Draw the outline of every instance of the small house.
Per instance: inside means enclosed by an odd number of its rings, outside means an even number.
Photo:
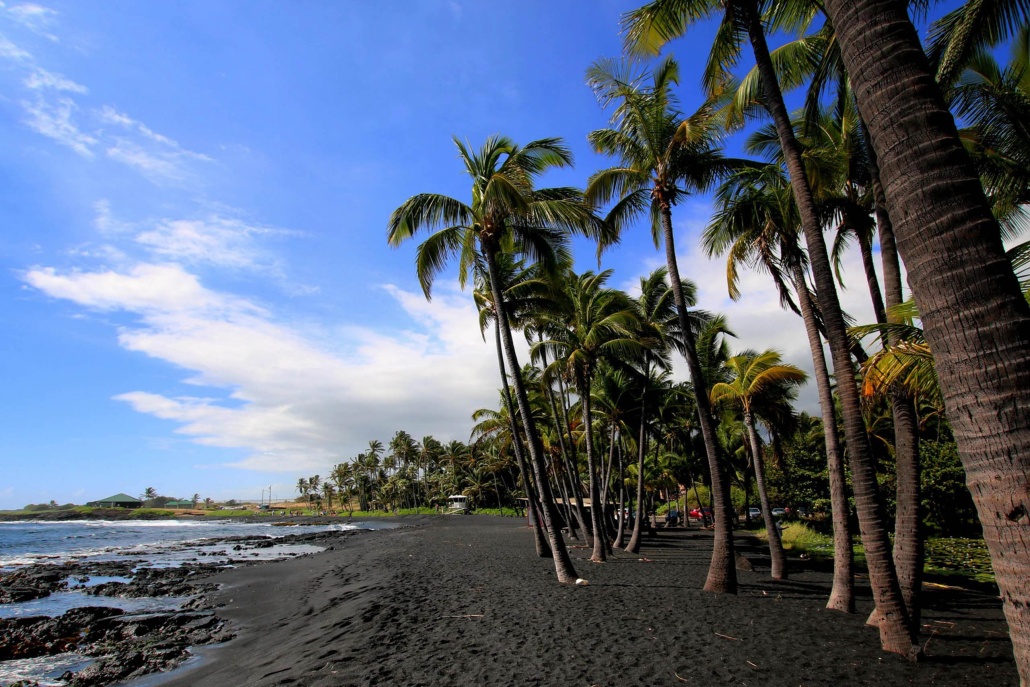
[[[103,499],[89,502],[86,505],[90,507],[107,508],[139,508],[143,505],[142,501],[123,493],[120,493]]]
[[[193,502],[188,500],[174,500],[165,503],[163,508],[176,509],[192,509],[194,506]]]

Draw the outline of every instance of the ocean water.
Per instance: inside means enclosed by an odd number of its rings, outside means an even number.
[[[104,521],[100,520],[0,522],[0,571],[37,563],[61,563],[71,560],[123,560],[127,557],[147,555],[152,565],[180,565],[185,557],[178,549],[188,542],[197,551],[203,550],[205,539],[239,536],[263,536],[276,538],[288,535],[336,530],[375,529],[390,525],[386,523],[366,522],[343,523],[328,525],[307,525],[275,526],[271,517],[269,523],[259,523],[218,520],[206,521],[192,520]],[[196,556],[195,552],[186,551],[186,556]]]
[[[144,521],[36,521],[0,522],[0,571],[9,571],[32,564],[59,564],[69,561],[137,561],[136,568],[177,566],[187,561],[230,564],[234,562],[274,560],[321,551],[321,546],[285,543],[263,548],[251,548],[244,542],[242,551],[233,551],[234,543],[211,541],[228,537],[255,536],[276,539],[286,536],[316,532],[392,528],[395,524],[372,521],[318,525],[275,526],[271,517],[269,522],[199,521],[160,520]],[[97,597],[83,593],[85,587],[112,581],[128,582],[128,578],[94,576],[84,582],[69,580],[71,588],[40,599],[12,604],[0,604],[0,618],[38,616],[57,616],[72,608],[84,606],[109,606],[140,613],[177,609],[187,599],[176,597],[131,598]],[[62,684],[56,679],[67,670],[79,670],[91,660],[76,654],[63,654],[59,656],[15,661],[0,661],[0,686],[20,680],[37,680],[41,686]]]

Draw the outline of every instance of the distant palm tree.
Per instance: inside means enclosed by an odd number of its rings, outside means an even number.
[[[605,562],[609,544],[602,516],[601,493],[596,462],[591,398],[593,381],[599,363],[606,358],[626,356],[637,352],[642,343],[633,335],[638,319],[633,303],[625,293],[619,290],[606,288],[605,283],[611,275],[611,270],[597,274],[587,272],[577,277],[570,273],[564,293],[566,307],[543,326],[548,339],[535,345],[533,351],[549,350],[555,362],[548,369],[549,374],[565,372],[573,379],[580,401],[591,503],[591,518],[594,535],[591,561]]]
[[[433,280],[452,254],[459,257],[459,283],[464,286],[474,265],[479,264],[489,279],[508,370],[520,370],[502,295],[505,289],[498,274],[498,254],[505,253],[521,254],[553,266],[558,262],[557,255],[564,251],[569,232],[597,235],[603,227],[582,202],[582,193],[572,188],[535,189],[533,181],[549,169],[571,166],[571,153],[558,138],[535,140],[522,148],[506,137],[491,136],[477,153],[455,139],[461,158],[473,183],[471,205],[439,194],[414,195],[392,213],[388,226],[388,242],[395,247],[423,230],[434,231],[419,247],[415,266],[424,292],[429,297]],[[573,583],[577,577],[563,540],[542,454],[540,437],[531,414],[527,392],[518,374],[512,375],[517,403],[525,425],[530,459],[540,494],[559,582]]]
[[[147,487],[141,497],[141,499],[145,501],[157,498],[158,494],[157,490],[152,487]]]
[[[723,401],[733,403],[740,406],[752,453],[757,488],[759,493],[763,518],[768,536],[772,566],[771,574],[774,579],[787,579],[786,559],[777,527],[772,515],[765,479],[761,442],[756,429],[755,418],[756,405],[767,399],[770,392],[776,393],[803,383],[808,375],[793,365],[782,363],[779,352],[768,350],[760,354],[749,351],[729,359],[725,365],[732,373],[732,381],[716,383],[711,392],[713,405]]]
[[[596,151],[618,158],[620,164],[592,175],[586,193],[589,201],[600,205],[615,201],[605,220],[620,231],[640,215],[650,214],[654,245],[664,244],[670,282],[683,336],[683,352],[697,392],[697,407],[712,477],[716,524],[714,547],[705,590],[736,594],[737,584],[731,520],[732,516],[729,489],[715,441],[715,425],[704,388],[703,374],[697,359],[694,339],[687,323],[688,312],[676,256],[672,220],[672,207],[692,192],[706,189],[721,175],[741,163],[724,159],[715,144],[718,134],[711,107],[705,106],[688,118],[679,113],[671,87],[678,82],[679,70],[674,60],[666,59],[649,74],[637,74],[630,64],[601,60],[588,70],[588,80],[602,105],[616,104],[610,128],[591,132],[588,137]],[[642,85],[648,76],[651,84]]]

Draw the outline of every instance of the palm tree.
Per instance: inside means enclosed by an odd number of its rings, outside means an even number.
[[[755,425],[755,406],[765,392],[778,391],[804,383],[808,376],[796,366],[783,363],[779,352],[768,350],[760,354],[749,351],[729,359],[725,365],[733,374],[733,381],[715,383],[711,393],[713,404],[722,401],[739,404],[743,414],[743,421],[750,441],[757,487],[761,503],[762,513],[769,539],[773,579],[787,579],[786,559],[776,524],[773,519],[766,486],[761,443]]]
[[[1030,582],[1024,572],[1030,568],[1030,551],[1022,534],[1030,514],[1024,477],[1030,470],[1030,310],[1004,252],[999,227],[935,81],[904,6],[887,0],[868,0],[861,3],[827,0],[826,9],[836,30],[845,63],[875,151],[900,254],[907,265],[909,280],[920,308],[925,334],[936,360],[940,384],[970,489],[977,507],[1003,599],[1022,681],[1030,681]]]
[[[972,125],[960,133],[976,164],[996,216],[1009,237],[1022,230],[1025,219],[1022,209],[1030,200],[1030,69],[1030,22],[1022,26],[1013,42],[1010,62],[1003,69],[990,53],[982,52],[974,55],[955,86],[952,105],[957,115]]]
[[[157,497],[158,493],[156,489],[152,487],[147,487],[141,497],[145,501],[153,499]]]
[[[706,189],[719,174],[731,168],[735,163],[723,159],[715,147],[716,130],[710,108],[704,107],[686,120],[678,111],[670,89],[678,80],[678,65],[668,58],[654,70],[648,87],[641,86],[647,74],[634,74],[629,66],[606,61],[598,62],[588,71],[588,79],[603,106],[616,102],[611,128],[592,132],[588,138],[596,150],[620,159],[619,166],[600,171],[590,178],[586,198],[598,205],[616,201],[605,220],[619,232],[631,220],[648,211],[652,219],[652,236],[657,247],[660,239],[664,239],[667,267],[683,338],[683,350],[696,390],[704,387],[702,373],[687,320],[687,308],[676,258],[671,213],[674,205],[692,191]],[[736,575],[731,522],[732,514],[728,487],[716,448],[714,423],[707,395],[700,391],[696,401],[712,476],[716,526],[713,554],[705,590],[736,594]]]
[[[307,478],[302,477],[298,479],[296,487],[298,491],[305,499],[309,499],[310,486],[308,482]]]
[[[565,305],[559,315],[544,324],[544,330],[551,338],[535,345],[533,351],[548,350],[554,361],[548,370],[550,374],[563,370],[574,380],[581,410],[591,505],[591,518],[594,535],[591,561],[605,562],[609,544],[602,516],[602,505],[594,442],[592,402],[593,379],[599,363],[606,358],[622,356],[635,351],[640,345],[631,332],[637,319],[631,302],[624,292],[604,287],[611,274],[609,270],[597,274],[587,272],[579,276],[570,275],[565,292]]]
[[[716,90],[726,82],[726,68],[735,62],[745,35],[751,44],[762,85],[762,104],[771,116],[778,135],[806,242],[820,310],[826,331],[843,411],[845,431],[852,467],[852,480],[874,598],[883,621],[879,623],[881,645],[885,650],[906,655],[918,653],[891,555],[891,546],[886,530],[869,440],[865,428],[857,385],[843,380],[853,379],[854,371],[848,338],[814,196],[804,166],[801,146],[796,136],[784,101],[768,46],[757,0],[656,0],[627,15],[627,46],[639,53],[653,52],[671,38],[684,34],[691,23],[716,12],[722,12],[722,22],[709,59],[708,82],[709,92]]]
[[[809,290],[803,253],[798,245],[799,222],[790,190],[782,170],[776,166],[770,165],[764,168],[743,170],[732,175],[720,186],[717,195],[717,212],[703,234],[703,246],[708,256],[725,254],[727,258],[727,288],[732,299],[740,298],[738,284],[740,265],[749,265],[768,272],[780,293],[782,306],[798,311],[804,322],[812,358],[822,417],[828,419],[823,437],[828,467],[834,540],[834,580],[826,608],[854,613],[853,552],[844,460],[836,423],[832,386],[826,363],[820,331],[822,324]]]
[[[541,523],[540,503],[532,483],[522,448],[522,443],[516,424],[516,414],[504,361],[504,355],[500,330],[496,323],[493,307],[495,300],[489,286],[489,277],[479,272],[477,276],[477,288],[474,295],[480,314],[480,328],[485,340],[485,331],[490,321],[494,321],[494,333],[497,358],[503,388],[502,393],[507,412],[507,418],[511,425],[514,452],[525,489],[529,510],[533,515],[534,539],[537,555],[541,557],[549,557],[553,555],[547,542]],[[528,312],[539,308],[549,289],[547,279],[542,279],[537,265],[526,268],[522,261],[513,261],[510,256],[502,254],[498,259],[498,266],[504,273],[498,281],[508,287],[499,299],[508,307],[509,322],[517,326],[522,326],[522,322]]]
[[[424,292],[429,298],[433,279],[451,255],[459,255],[459,281],[464,287],[474,263],[484,263],[494,298],[495,313],[509,370],[520,370],[503,301],[504,285],[500,283],[497,261],[499,253],[523,254],[549,265],[556,264],[556,253],[571,232],[598,234],[602,228],[582,201],[582,193],[570,188],[534,189],[534,181],[548,169],[572,166],[571,154],[559,139],[540,139],[521,147],[505,137],[492,136],[476,154],[456,139],[460,156],[473,182],[471,205],[439,194],[416,194],[393,212],[388,224],[388,242],[395,247],[422,230],[434,231],[419,247],[415,266]],[[532,417],[525,387],[517,374],[512,377],[519,409],[525,424],[529,454],[543,507],[558,579],[564,583],[573,583],[577,578],[560,532],[554,501],[546,475],[539,434]]]
[[[658,268],[649,275],[640,279],[640,295],[637,300],[638,313],[637,336],[648,344],[640,346],[640,351],[633,361],[639,381],[640,396],[639,409],[639,426],[637,444],[637,474],[643,474],[647,444],[646,427],[648,415],[648,396],[665,386],[665,378],[655,379],[655,373],[663,373],[671,369],[669,351],[673,345],[683,350],[673,292],[666,282],[668,271],[664,268]],[[644,512],[643,507],[643,482],[638,480],[634,526],[626,551],[633,553],[639,552]],[[685,281],[680,287],[688,307],[696,305],[696,286],[691,282]]]

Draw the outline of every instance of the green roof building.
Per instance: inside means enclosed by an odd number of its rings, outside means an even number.
[[[175,500],[164,503],[164,508],[179,509],[192,509],[194,505],[192,501],[184,500]]]
[[[115,508],[139,508],[143,505],[142,501],[123,493],[120,493],[109,497],[95,501],[89,502],[86,505],[90,507]]]

